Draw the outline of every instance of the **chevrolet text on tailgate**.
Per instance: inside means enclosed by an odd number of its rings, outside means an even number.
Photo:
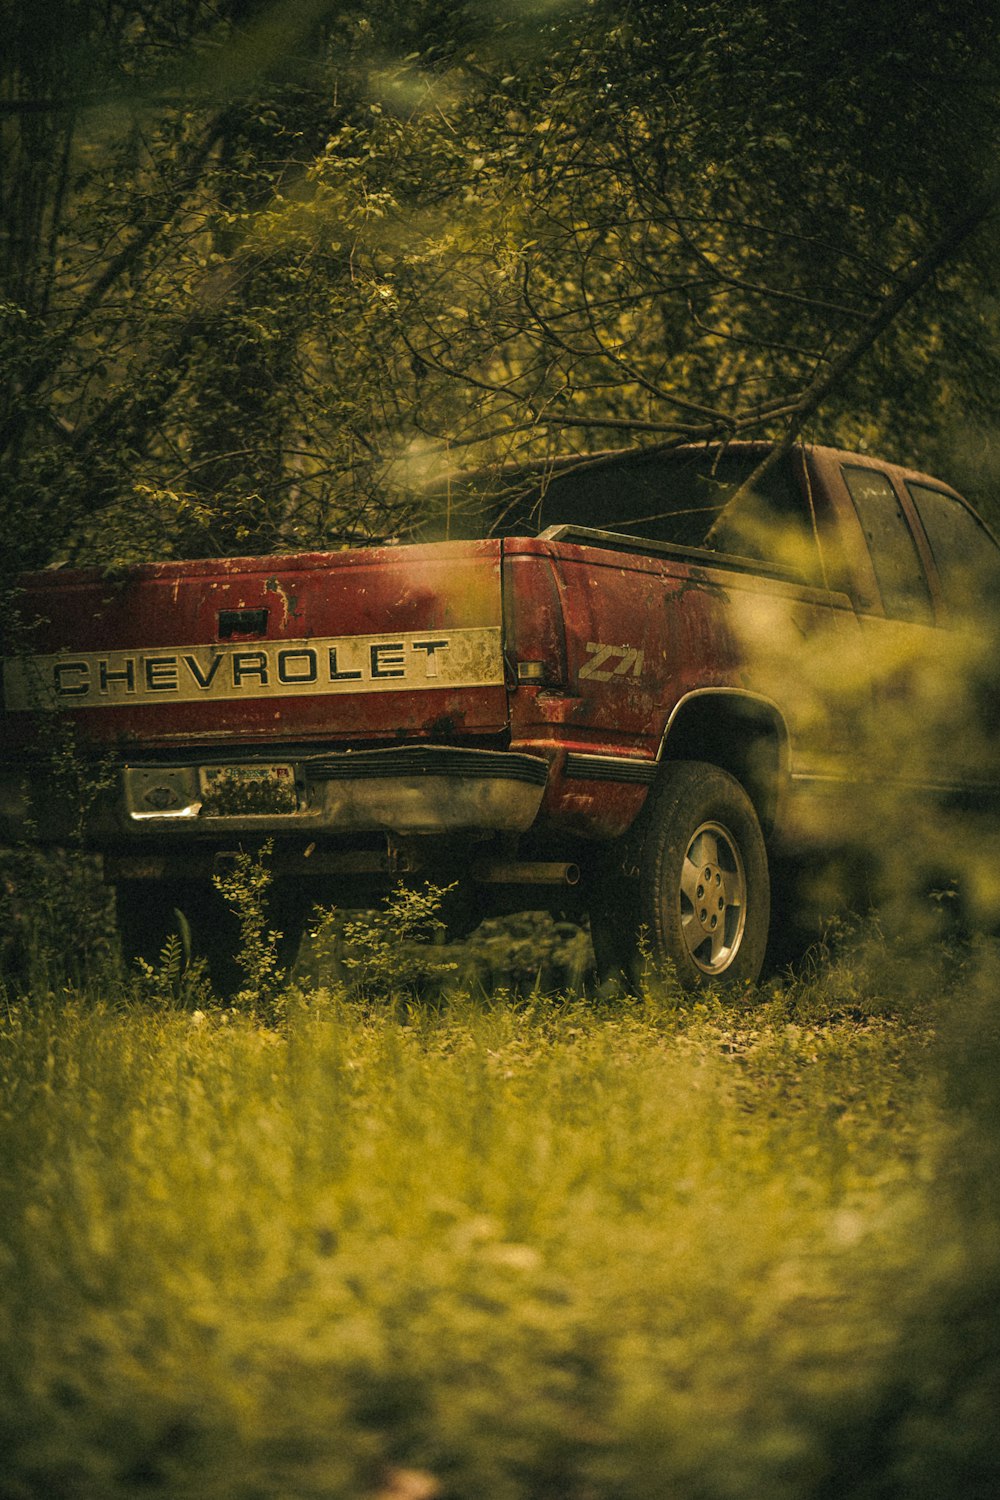
[[[0,839],[60,843],[81,827],[86,845],[103,854],[127,953],[155,958],[178,909],[222,974],[228,915],[212,879],[241,852],[271,841],[276,924],[294,939],[316,901],[359,907],[402,878],[457,882],[450,914],[457,926],[521,907],[589,913],[600,970],[635,977],[643,954],[672,964],[684,986],[752,981],[760,973],[772,923],[795,916],[795,883],[776,877],[794,856],[842,841],[880,857],[888,787],[920,799],[983,804],[1000,793],[995,739],[969,731],[956,681],[972,662],[970,620],[1000,576],[1000,552],[991,533],[957,493],[926,475],[835,449],[798,447],[760,473],[767,445],[593,455],[520,476],[517,506],[459,505],[449,517],[450,539],[328,553],[140,565],[119,573],[51,570],[20,579],[4,651],[0,797]],[[86,807],[62,793],[51,752],[67,731],[93,775]]]

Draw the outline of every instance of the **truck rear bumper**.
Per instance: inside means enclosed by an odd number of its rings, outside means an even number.
[[[225,759],[216,752],[186,761],[137,762],[121,765],[111,788],[97,792],[85,820],[86,840],[98,848],[183,842],[244,834],[263,835],[293,831],[336,835],[380,831],[403,835],[456,833],[465,830],[524,833],[535,819],[547,785],[549,765],[542,757],[511,752],[420,745],[387,749],[297,754]],[[25,837],[55,842],[71,836],[80,824],[79,810],[51,786],[14,771],[0,771],[0,840],[15,841]]]

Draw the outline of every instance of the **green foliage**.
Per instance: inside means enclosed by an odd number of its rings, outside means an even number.
[[[19,989],[45,992],[68,983],[83,984],[87,975],[107,965],[113,951],[113,920],[107,887],[103,884],[99,861],[74,851],[22,849],[0,849],[0,984],[6,979]]]
[[[135,987],[137,998],[154,1007],[163,1006],[198,1013],[211,1003],[211,991],[204,960],[193,955],[190,925],[182,912],[178,910],[175,914],[178,929],[168,935],[155,966],[139,956],[135,961],[138,973]]]
[[[267,895],[273,879],[269,864],[274,841],[266,840],[257,854],[241,851],[237,854],[230,872],[213,876],[213,883],[239,920],[239,943],[234,957],[244,982],[233,998],[233,1006],[266,1018],[275,1018],[280,1011],[280,994],[285,975],[279,964],[278,947],[282,934],[268,926]]]
[[[545,912],[527,912],[483,922],[466,940],[451,945],[462,984],[487,995],[501,989],[515,995],[579,994],[592,974],[593,962],[591,947],[586,930],[575,922],[557,921]]]
[[[346,915],[333,908],[316,908],[316,922],[310,935],[319,953],[332,946],[352,987],[363,997],[384,1001],[398,997],[404,999],[426,990],[454,973],[458,965],[434,943],[445,935],[440,909],[454,886],[441,887],[426,881],[419,887],[400,883],[385,899],[381,910]]]
[[[482,922],[467,936],[445,942],[449,900],[455,887],[425,882],[418,886],[401,884],[386,897],[380,910],[347,912],[336,908],[317,908],[310,933],[310,971],[320,986],[340,985],[367,999],[407,1003],[418,997],[425,1002],[455,993],[502,994],[521,997],[581,993],[593,970],[593,956],[586,929],[575,922],[555,921],[547,912],[526,912]]]
[[[788,423],[928,462],[945,458],[958,424],[991,428],[996,404],[996,281],[989,231],[948,240],[968,208],[991,201],[997,128],[997,35],[983,6],[927,6],[900,28],[895,12],[860,4],[627,3],[400,4],[173,3],[158,7],[57,0],[40,28],[29,6],[15,6],[3,58],[2,182],[0,471],[7,563],[258,552],[400,534],[426,502],[425,483],[455,468],[626,442],[785,431]],[[915,265],[928,274],[872,347],[869,337]],[[846,363],[817,411],[810,392],[842,358]]]
[[[166,1496],[370,1496],[410,1477],[447,1496],[624,1498],[678,1493],[718,1500],[876,1495],[936,1500],[992,1494],[998,1477],[992,1421],[999,1340],[996,1189],[980,1145],[996,1141],[994,975],[987,955],[947,993],[915,992],[882,1015],[876,980],[859,981],[853,1018],[822,997],[780,986],[735,1013],[705,997],[692,1006],[484,1000],[399,1013],[325,997],[295,1012],[280,1035],[233,1014],[115,1013],[94,997],[9,1005],[0,1014],[0,1427],[4,1456],[0,1495],[122,1498],[153,1486]]]

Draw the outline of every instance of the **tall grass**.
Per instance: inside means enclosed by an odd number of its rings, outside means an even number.
[[[153,1494],[196,1500],[286,1500],[391,1495],[588,1500],[987,1496],[1000,1476],[991,1428],[998,1367],[992,1113],[999,1046],[989,1027],[991,979],[982,972],[960,975],[950,1004],[965,996],[964,1022],[944,1026],[899,978],[888,1001],[870,970],[839,966],[725,1009],[711,1000],[681,1009],[669,991],[622,1003],[454,997],[432,1006],[366,1006],[326,992],[289,997],[281,1032],[225,1014],[152,1013],[70,993],[9,1003],[0,1023],[0,1497],[105,1500]]]

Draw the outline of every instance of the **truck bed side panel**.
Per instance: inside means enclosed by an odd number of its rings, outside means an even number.
[[[861,675],[845,683],[844,662],[858,662],[861,646],[856,618],[842,595],[717,567],[699,568],[680,562],[568,544],[517,541],[518,554],[508,559],[508,578],[515,582],[547,546],[564,606],[566,673],[562,687],[518,688],[511,710],[512,747],[562,753],[561,772],[553,776],[544,811],[552,823],[610,833],[628,825],[641,805],[675,713],[695,694],[727,692],[757,697],[786,729],[787,770],[793,781],[846,776],[848,755],[857,748],[854,724],[868,702],[868,686]]]

